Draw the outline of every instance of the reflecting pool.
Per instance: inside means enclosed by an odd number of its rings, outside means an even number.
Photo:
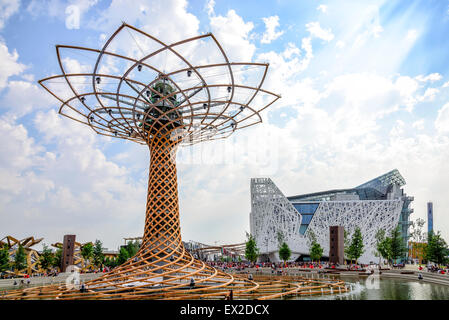
[[[352,289],[351,292],[334,295],[305,296],[296,298],[296,299],[307,300],[315,300],[319,299],[326,300],[330,299],[335,300],[449,300],[449,286],[434,284],[423,282],[394,279],[380,279],[374,283],[369,281],[365,278],[341,277]]]

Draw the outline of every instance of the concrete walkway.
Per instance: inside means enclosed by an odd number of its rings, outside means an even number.
[[[425,271],[403,270],[389,270],[382,273],[380,277],[383,278],[392,278],[415,281],[432,283],[436,284],[445,285],[449,286],[449,275],[445,274],[439,274]],[[423,279],[421,280],[418,279],[418,273],[420,273],[423,275]],[[413,274],[402,274],[402,272],[407,271],[413,272]]]
[[[74,273],[61,273],[54,277],[30,277],[29,279],[21,278],[4,279],[0,279],[0,289],[5,289],[24,288],[28,286],[37,286],[55,284],[61,284],[65,283],[67,278]],[[86,274],[80,274],[80,281],[84,282],[95,279],[102,275],[102,273],[88,273]],[[21,280],[25,281],[24,282],[24,286],[20,284]],[[30,280],[30,285],[26,285],[28,280]],[[14,285],[14,281],[16,281],[18,285]]]

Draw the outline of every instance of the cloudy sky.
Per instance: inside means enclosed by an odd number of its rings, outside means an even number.
[[[20,238],[29,236],[42,237],[47,244],[62,240],[64,233],[76,234],[79,242],[102,240],[105,247],[112,249],[123,243],[123,238],[143,235],[143,229],[149,158],[148,149],[143,146],[96,135],[93,131],[58,115],[58,102],[37,84],[37,80],[60,72],[56,57],[55,44],[67,44],[99,48],[123,21],[142,29],[167,43],[212,31],[232,61],[269,62],[270,66],[264,88],[282,95],[281,99],[263,113],[264,123],[238,132],[226,140],[205,143],[178,151],[178,176],[182,235],[184,240],[194,240],[209,244],[242,242],[249,227],[250,177],[270,177],[287,196],[336,188],[351,188],[397,167],[406,180],[405,192],[415,197],[413,219],[426,218],[426,201],[434,202],[434,226],[449,240],[449,142],[449,73],[447,60],[449,23],[449,1],[340,1],[294,0],[262,1],[197,0],[125,1],[0,0],[0,238],[10,235]]]

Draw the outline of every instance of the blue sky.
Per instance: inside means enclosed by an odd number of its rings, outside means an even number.
[[[133,2],[89,0],[75,1],[34,1],[0,0],[0,173],[0,238],[7,235],[44,237],[47,244],[60,241],[64,233],[75,233],[81,242],[102,239],[106,247],[115,249],[125,237],[139,236],[143,231],[145,200],[149,155],[145,147],[98,136],[89,130],[57,115],[58,102],[37,85],[37,80],[59,72],[55,44],[68,44],[99,48],[123,21],[169,42],[212,31],[233,61],[270,62],[269,74],[264,85],[267,89],[282,95],[282,99],[263,113],[264,123],[238,133],[226,140],[183,149],[178,154],[179,191],[183,239],[212,243],[234,243],[243,241],[249,226],[249,178],[261,176],[270,177],[286,195],[356,186],[397,167],[407,182],[404,190],[415,197],[413,219],[425,217],[426,201],[434,201],[435,227],[449,240],[449,220],[445,214],[449,201],[447,194],[449,175],[449,76],[447,63],[449,20],[449,1],[210,1],[167,0],[163,2],[138,0]]]

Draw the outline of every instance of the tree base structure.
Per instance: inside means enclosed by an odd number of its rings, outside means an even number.
[[[192,286],[189,281],[179,280],[175,286],[173,278],[171,284],[167,282],[158,281],[141,280],[145,278],[129,274],[129,279],[136,278],[140,280],[134,282],[134,286],[115,283],[110,283],[109,287],[89,287],[84,293],[77,287],[70,290],[64,285],[60,286],[56,285],[30,288],[10,291],[1,299],[16,300],[47,300],[51,299],[64,300],[108,300],[112,299],[119,300],[192,300],[196,299],[225,300],[232,298],[238,300],[272,300],[284,298],[289,299],[294,299],[307,296],[342,294],[350,292],[350,288],[341,280],[323,279],[312,279],[300,276],[255,275],[253,280],[249,280],[244,276],[227,274],[210,267],[203,270],[203,276],[207,269],[215,275],[200,283]],[[94,281],[100,281],[102,277]],[[104,276],[111,276],[110,273]]]

